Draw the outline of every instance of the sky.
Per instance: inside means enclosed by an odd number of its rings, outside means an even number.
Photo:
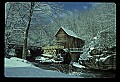
[[[90,2],[62,2],[60,3],[64,5],[64,10],[70,10],[68,11],[78,10],[82,10],[91,8],[94,3]]]

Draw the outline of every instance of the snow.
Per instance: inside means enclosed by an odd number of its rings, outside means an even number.
[[[4,66],[7,67],[31,67],[32,66],[33,68],[33,65],[29,62],[26,60],[21,59],[19,58],[13,57],[9,59],[7,58],[5,58],[4,62],[5,62]]]
[[[94,37],[94,39],[97,39],[97,37]]]
[[[94,48],[95,47],[91,47],[90,50],[93,50]]]
[[[79,38],[74,32],[70,30],[63,27],[61,27],[67,34],[74,37]]]
[[[44,61],[50,58],[41,57],[41,58],[35,60],[39,60],[42,61],[40,60]]]
[[[89,48],[85,48],[87,49],[84,49],[83,53],[84,51],[84,53],[80,55],[79,61],[80,60],[87,60],[89,58],[87,56],[91,55],[87,53],[89,53]]]
[[[38,60],[43,63],[47,62],[46,63],[48,62],[49,63],[58,63],[63,62],[63,60],[59,61],[55,61],[57,60],[46,58],[42,57],[39,59],[35,59]]]
[[[33,66],[31,63],[26,60],[14,57],[13,57],[9,59],[8,58],[4,58],[5,63],[4,64],[4,68],[5,66],[4,70],[5,68],[4,73],[5,77],[32,77],[47,78],[83,78],[79,76],[65,74],[60,72],[50,70],[46,70]]]
[[[93,58],[93,56],[89,55],[90,56],[86,56],[89,58]]]
[[[97,62],[100,60],[96,59],[96,63]]]
[[[52,57],[54,56],[49,54],[45,53],[47,54],[40,54],[47,57]]]
[[[15,49],[10,49],[9,55],[14,56],[15,54]]]
[[[103,58],[103,57],[98,60],[104,62],[105,60],[111,56],[111,55],[106,56],[108,57]]]
[[[53,60],[52,58],[51,61],[55,62],[54,58]]]
[[[78,64],[80,63],[74,62],[73,61],[72,65],[79,68],[85,68],[85,66]]]

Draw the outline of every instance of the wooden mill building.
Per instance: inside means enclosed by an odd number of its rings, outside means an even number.
[[[72,59],[72,61],[77,61],[81,52],[81,48],[84,46],[85,42],[85,41],[80,38],[72,31],[63,27],[59,28],[59,29],[56,33],[55,35],[56,39],[57,45],[64,46],[64,48],[65,48],[69,49]]]

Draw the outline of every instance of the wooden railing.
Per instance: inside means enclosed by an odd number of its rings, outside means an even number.
[[[81,48],[70,48],[69,51],[72,52],[83,52],[83,49]]]

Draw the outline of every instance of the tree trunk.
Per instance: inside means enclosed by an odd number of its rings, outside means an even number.
[[[26,59],[27,49],[27,42],[29,29],[31,21],[31,19],[33,12],[34,2],[31,2],[30,12],[28,18],[28,24],[25,31],[24,42],[22,55],[22,59]]]

